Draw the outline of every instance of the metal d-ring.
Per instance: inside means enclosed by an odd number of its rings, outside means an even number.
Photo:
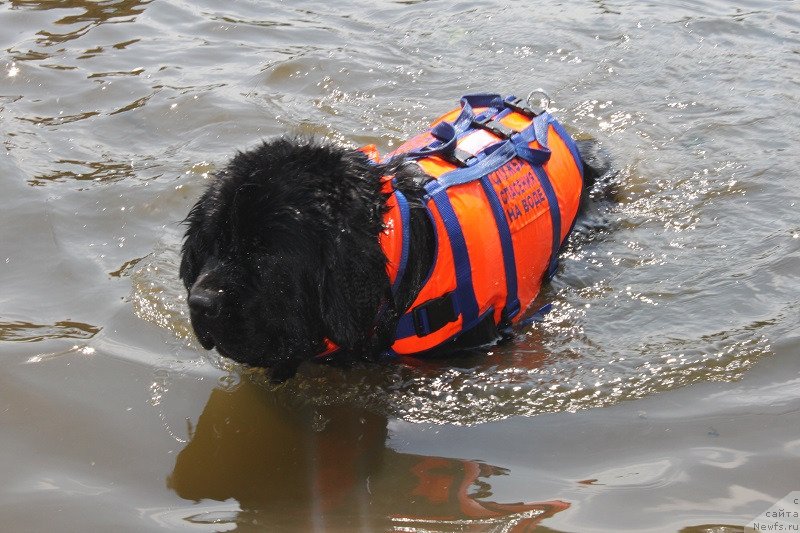
[[[537,88],[529,93],[526,100],[529,106],[533,108],[540,108],[546,111],[549,107],[551,103],[551,98],[547,92],[542,88]],[[540,95],[539,100],[536,105],[532,102],[533,96]]]

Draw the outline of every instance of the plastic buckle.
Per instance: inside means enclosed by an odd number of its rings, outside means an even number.
[[[545,110],[537,110],[533,109],[525,99],[518,97],[514,97],[504,101],[506,106],[511,109],[515,111],[523,114],[532,118],[533,118],[541,114]]]
[[[459,167],[466,167],[473,163],[477,158],[473,155],[461,149],[455,148],[452,153],[446,154],[447,153],[438,154],[443,158]]]
[[[451,292],[440,297],[432,299],[418,306],[412,310],[412,316],[415,332],[417,336],[422,337],[438,330],[448,323],[455,321],[458,317],[453,300],[453,293]]]
[[[498,121],[486,116],[479,116],[472,120],[473,125],[489,131],[502,138],[509,139],[512,135],[516,133],[515,131]]]

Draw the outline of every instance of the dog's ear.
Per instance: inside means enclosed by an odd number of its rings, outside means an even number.
[[[202,209],[201,200],[196,203],[183,223],[187,228],[181,250],[181,261],[179,269],[179,276],[187,290],[194,283],[197,278],[202,267],[199,258],[203,256],[205,246],[203,238],[201,234],[201,215]]]
[[[322,277],[320,297],[322,318],[326,336],[339,346],[348,350],[360,350],[373,334],[378,310],[388,289],[388,278],[385,273],[385,259],[378,246],[359,246],[352,240],[331,249]]]
[[[227,201],[224,186],[226,182],[223,178],[224,172],[217,175],[214,180],[197,201],[181,224],[187,227],[181,251],[181,263],[179,269],[179,276],[187,289],[193,285],[209,258],[213,256],[221,240],[226,243],[231,237],[224,237],[219,229],[231,226],[225,222],[230,211],[226,206]]]

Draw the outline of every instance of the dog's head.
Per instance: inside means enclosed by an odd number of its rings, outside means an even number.
[[[272,367],[275,380],[290,377],[301,362],[323,352],[326,337],[345,349],[357,350],[372,333],[375,318],[388,286],[384,258],[377,237],[381,230],[385,198],[380,189],[380,168],[370,164],[363,154],[309,141],[279,139],[239,154],[216,176],[188,215],[179,274],[187,290],[192,325],[204,349],[216,347],[219,353],[247,365]]]

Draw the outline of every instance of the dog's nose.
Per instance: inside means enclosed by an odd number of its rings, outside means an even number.
[[[188,303],[191,313],[195,315],[211,318],[217,318],[220,314],[222,301],[224,294],[222,290],[194,289],[191,293],[188,299]]]

